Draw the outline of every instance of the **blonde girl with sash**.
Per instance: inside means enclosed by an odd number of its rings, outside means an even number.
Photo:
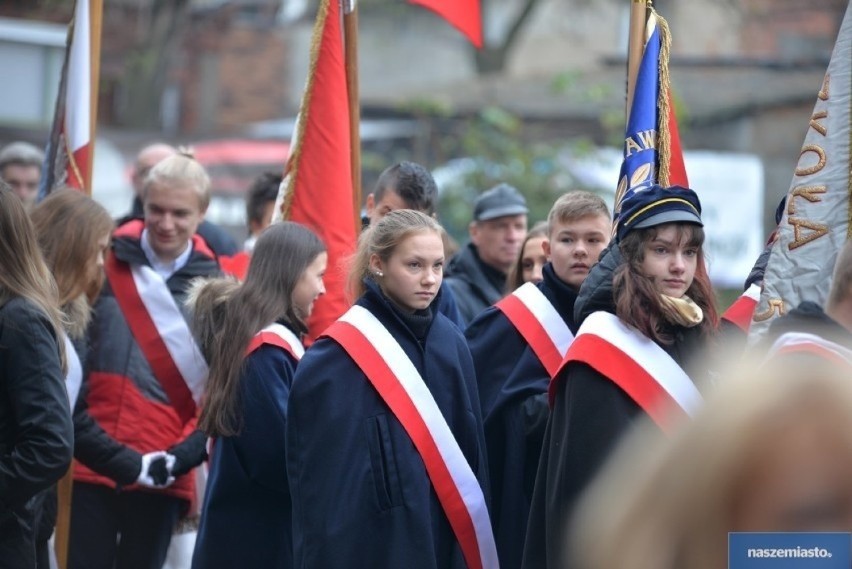
[[[617,225],[615,242],[586,279],[575,304],[575,317],[580,327],[549,388],[551,407],[532,500],[524,551],[523,568],[562,567],[566,523],[576,502],[620,438],[641,415],[649,416],[665,434],[670,432],[702,404],[696,383],[705,377],[695,362],[719,326],[712,289],[704,265],[704,236],[700,203],[695,192],[687,188],[655,186],[639,191],[624,200]]]
[[[285,468],[285,434],[288,398],[297,364],[304,351],[300,340],[315,300],[324,292],[323,277],[328,259],[325,246],[313,232],[297,223],[285,222],[270,226],[258,237],[245,281],[213,280],[195,290],[194,327],[211,368],[199,426],[213,441],[209,474],[192,564],[199,569],[253,567],[274,569],[292,567],[291,502]]]
[[[445,260],[440,227],[433,218],[412,210],[394,210],[362,234],[350,276],[357,299],[354,306],[322,335],[301,361],[291,390],[287,426],[287,469],[293,501],[293,535],[296,566],[301,568],[374,567],[404,567],[408,569],[496,568],[496,554],[486,506],[486,465],[481,417],[471,356],[459,329],[436,309]]]

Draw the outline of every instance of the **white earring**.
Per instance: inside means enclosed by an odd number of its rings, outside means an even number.
[[[381,271],[376,271],[375,274],[378,277],[383,277],[383,272]]]

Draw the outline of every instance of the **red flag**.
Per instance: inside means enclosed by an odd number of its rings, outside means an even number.
[[[316,301],[309,325],[308,340],[314,339],[349,308],[346,296],[346,262],[353,253],[357,242],[356,214],[354,210],[351,171],[351,148],[343,37],[339,0],[322,0],[314,29],[308,78],[292,143],[292,153],[287,166],[279,197],[282,217],[309,227],[321,237],[328,249],[328,267],[325,278],[326,294]]]
[[[97,90],[99,66],[102,0],[77,0],[72,25],[69,30],[65,63],[63,67],[48,155],[48,166],[40,192],[41,198],[58,185],[64,184],[92,194],[92,169],[97,107]]]
[[[669,91],[668,97],[669,101],[667,119],[670,149],[669,160],[669,185],[679,185],[683,187],[689,187],[688,179],[684,161],[682,149],[674,106],[671,101],[671,91]]]
[[[413,4],[422,6],[432,10],[445,19],[453,26],[463,33],[474,46],[481,49],[483,45],[480,0],[408,0]]]

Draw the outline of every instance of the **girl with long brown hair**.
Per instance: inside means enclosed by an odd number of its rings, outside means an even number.
[[[304,350],[300,341],[315,300],[325,291],[322,279],[328,261],[325,246],[313,232],[296,223],[284,222],[268,227],[257,240],[244,283],[220,279],[205,283],[194,294],[194,327],[210,369],[199,428],[215,440],[211,454],[210,470],[192,564],[195,568],[238,567],[290,567],[292,562],[290,493],[286,476],[284,438],[289,394],[297,364]]]
[[[104,280],[103,265],[114,224],[108,212],[93,199],[73,189],[60,189],[53,192],[36,206],[30,214],[46,264],[57,283],[60,308],[64,317],[64,329],[70,342],[65,342],[70,367],[79,366],[81,361],[85,361],[85,332],[91,316],[91,303],[96,299]],[[68,386],[72,407],[76,399],[75,382],[71,381]]]
[[[31,210],[30,214],[46,264],[57,283],[60,309],[63,316],[63,340],[68,362],[66,381],[70,407],[73,412],[80,390],[87,350],[86,330],[91,316],[91,304],[96,298],[104,279],[103,268],[104,258],[114,224],[108,212],[93,199],[76,190],[65,188],[55,190]],[[67,517],[65,526],[57,521],[57,495],[52,491],[45,494],[43,512],[37,528],[36,543],[39,569],[49,567],[48,540],[55,527],[67,527]],[[66,507],[60,515],[67,516],[71,513],[67,508],[70,503],[70,478],[66,477],[59,485],[61,501]],[[74,429],[92,429],[95,425],[82,419]]]
[[[581,326],[549,388],[551,408],[533,496],[524,553],[524,567],[561,567],[565,524],[576,502],[618,440],[640,416],[650,416],[664,432],[671,432],[682,417],[688,417],[702,401],[699,389],[707,374],[698,364],[698,358],[716,333],[718,322],[711,286],[704,265],[704,237],[700,203],[695,192],[687,188],[655,186],[639,191],[624,200],[616,228],[615,242],[586,280],[575,304],[575,317]]]
[[[57,482],[67,470],[71,462],[73,447],[73,425],[64,382],[65,358],[62,342],[62,316],[59,310],[55,283],[39,250],[35,232],[20,200],[4,182],[0,181],[0,559],[5,567],[35,567],[35,527],[41,508],[33,499]]]
[[[548,256],[544,251],[543,244],[548,240],[548,226],[547,221],[541,221],[534,224],[529,230],[523,241],[517,258],[507,276],[506,293],[512,292],[527,282],[539,283],[543,280],[542,271],[544,266],[548,261]]]

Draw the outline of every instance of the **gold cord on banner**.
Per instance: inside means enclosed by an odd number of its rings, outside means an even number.
[[[659,86],[657,140],[658,164],[658,183],[665,188],[669,186],[670,169],[669,164],[671,156],[671,135],[669,130],[670,98],[670,85],[669,62],[671,43],[670,31],[666,20],[657,14],[652,8],[652,14],[656,17],[658,26],[660,30],[661,44],[659,62]]]
[[[338,0],[323,0],[320,5],[313,31],[310,53],[310,64],[307,76],[308,77],[293,138],[295,143],[285,169],[285,179],[288,183],[285,195],[281,205],[281,220],[288,220],[292,203],[302,150],[302,135],[303,125],[308,123],[316,71],[324,31],[329,9],[329,2]]]

